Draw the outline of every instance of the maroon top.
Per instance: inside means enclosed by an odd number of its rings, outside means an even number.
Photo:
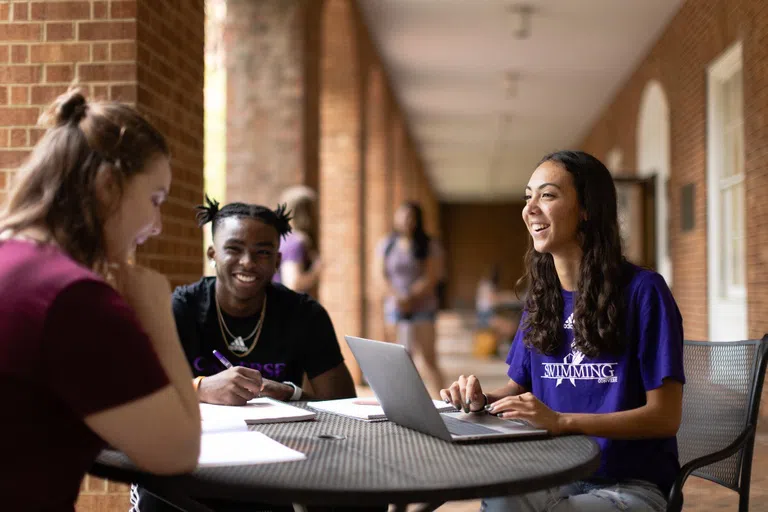
[[[83,421],[84,417],[148,395],[166,386],[169,382],[147,335],[141,328],[133,310],[100,276],[79,265],[57,248],[24,241],[9,240],[0,242],[0,406],[0,497],[3,509],[22,510],[72,511],[85,473],[105,443]]]

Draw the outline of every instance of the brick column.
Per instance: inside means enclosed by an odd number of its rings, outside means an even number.
[[[224,36],[227,59],[227,183],[226,202],[241,201],[275,206],[282,191],[291,185],[304,184],[318,188],[318,55],[321,0],[228,0]]]
[[[380,242],[388,233],[390,229],[392,207],[388,190],[391,186],[390,175],[387,165],[387,106],[385,85],[382,70],[376,65],[372,65],[369,71],[367,98],[367,127],[365,197],[365,232],[367,279],[365,284],[366,302],[366,336],[379,340],[384,339],[382,299],[384,287],[383,273],[377,266],[376,250]]]
[[[320,211],[320,252],[326,265],[320,285],[320,300],[331,315],[347,365],[356,381],[360,381],[360,371],[343,338],[344,334],[363,335],[361,265],[363,168],[362,150],[361,73],[359,64],[358,15],[351,2],[343,0],[327,0],[323,14],[321,72],[320,119],[321,128],[319,193]]]
[[[202,202],[203,182],[203,146],[204,24],[205,20],[204,0],[180,0],[174,3],[145,0],[118,2],[113,0],[109,5],[112,17],[119,12],[126,16],[136,12],[136,41],[134,45],[137,82],[134,88],[137,108],[147,115],[169,140],[174,174],[170,198],[163,208],[164,220],[163,235],[149,241],[139,255],[138,260],[167,274],[174,286],[198,280],[202,272],[202,234],[194,219],[194,206]],[[123,68],[116,65],[109,65],[99,68],[113,99],[121,92],[128,99],[131,93],[130,87],[113,85],[110,79]],[[110,59],[126,58],[130,57],[130,46],[110,43]],[[98,37],[102,38],[115,37],[121,33],[118,25],[104,24]],[[94,2],[94,13],[100,4],[106,2]],[[83,36],[82,24],[78,33]]]
[[[394,112],[391,118],[391,144],[392,162],[391,173],[393,184],[393,213],[407,198],[407,187],[405,179],[406,156],[404,140],[405,140],[405,132],[402,119],[398,113]]]

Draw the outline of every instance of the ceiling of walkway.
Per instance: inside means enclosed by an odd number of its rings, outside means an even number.
[[[537,160],[548,151],[576,146],[622,84],[645,56],[684,0],[531,0],[526,2],[502,0],[363,0],[359,1],[399,100],[407,113],[409,125],[440,198],[445,201],[493,201],[519,199]]]

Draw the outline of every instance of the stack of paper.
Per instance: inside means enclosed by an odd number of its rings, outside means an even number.
[[[349,398],[343,399],[313,402],[306,404],[311,408],[322,411],[368,421],[382,421],[387,419],[385,414],[378,401],[374,398]],[[452,412],[456,410],[452,405],[439,400],[432,400],[439,412]]]
[[[302,453],[287,447],[263,434],[255,431],[246,431],[242,432],[229,432],[207,433],[202,436],[200,456],[197,467],[248,465],[297,461],[306,459],[306,456]]]
[[[235,425],[239,423],[252,424],[275,423],[311,420],[317,415],[313,412],[302,409],[267,397],[250,400],[245,406],[232,406],[216,405],[201,403],[200,408],[204,430],[210,429],[206,424],[210,421],[211,429],[215,430],[224,428],[228,425]]]

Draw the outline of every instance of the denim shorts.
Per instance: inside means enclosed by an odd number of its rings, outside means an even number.
[[[387,311],[385,315],[386,324],[392,325],[405,321],[414,323],[423,322],[436,322],[436,311],[426,311],[416,312],[409,315],[404,315],[397,311]]]

